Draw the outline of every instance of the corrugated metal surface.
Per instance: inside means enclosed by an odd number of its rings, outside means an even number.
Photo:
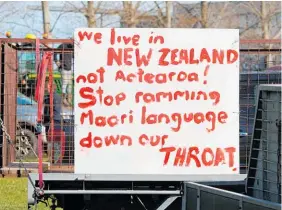
[[[183,200],[182,210],[280,210],[282,206],[276,203],[254,198],[252,197],[241,194],[215,188],[195,183],[185,183],[185,192]]]
[[[247,191],[248,195],[258,198],[274,202],[281,203],[281,89],[282,85],[264,85],[259,87],[258,94],[256,115],[253,136],[251,147],[251,151],[249,169],[247,180]]]

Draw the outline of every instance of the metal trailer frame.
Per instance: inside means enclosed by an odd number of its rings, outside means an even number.
[[[167,196],[162,203],[156,209],[166,209],[174,203],[177,198],[183,197],[186,182],[199,182],[208,185],[224,188],[230,186],[239,186],[244,185],[246,176],[245,174],[233,176],[212,175],[208,176],[176,176],[173,182],[167,180],[165,176],[144,176],[140,175],[135,177],[127,175],[115,175],[109,176],[99,175],[81,175],[73,174],[73,165],[67,165],[53,166],[48,173],[43,174],[45,185],[44,191],[46,195],[57,193],[58,194],[72,195],[78,192],[82,195],[97,194],[97,193],[112,194],[140,195],[144,194],[149,195],[162,195]],[[24,39],[4,39],[0,38],[1,45],[9,46],[11,50],[9,52],[7,47],[2,48],[1,66],[0,70],[10,73],[5,78],[0,76],[0,81],[2,81],[0,85],[1,92],[5,90],[12,90],[8,88],[4,84],[9,77],[16,78],[15,72],[10,71],[12,67],[16,69],[15,57],[14,55],[16,48],[10,43],[32,43],[35,41]],[[261,49],[260,44],[274,44],[279,45],[282,40],[240,40],[240,55],[258,54],[256,55],[272,54],[281,55],[281,47],[271,49],[266,48]],[[4,166],[9,168],[15,163],[14,154],[7,153],[10,149],[4,138],[0,140],[0,144],[4,143],[3,146],[3,155],[0,153],[3,159],[3,165],[0,161],[0,167]],[[44,46],[49,44],[70,43],[71,40],[64,39],[44,40],[39,41]],[[0,110],[3,110],[4,105],[11,104],[10,98],[13,98],[16,94],[9,92],[9,99],[4,98],[4,94],[1,95],[1,105]],[[28,204],[34,204],[33,189],[30,182],[28,184]],[[34,183],[38,182],[38,173],[32,173],[28,175]],[[8,129],[10,134],[14,135],[14,127],[13,123],[8,123]],[[39,51],[56,51],[56,49],[47,47]],[[1,113],[5,118],[9,114],[8,109]],[[97,189],[101,184],[109,188]],[[119,182],[117,189],[111,184]],[[31,49],[21,48],[22,51],[28,51]],[[89,188],[88,183],[95,185]],[[76,183],[80,183],[80,186],[75,186]],[[69,183],[74,187],[70,189]],[[13,82],[8,85],[15,85]],[[58,173],[51,173],[51,171],[56,172]],[[6,124],[7,119],[4,119]],[[248,87],[249,83],[245,85]],[[2,60],[5,56],[5,60]]]
[[[136,176],[128,175],[88,175],[68,173],[45,173],[43,175],[45,182],[44,195],[59,195],[63,201],[63,197],[69,195],[84,195],[84,200],[91,195],[123,195],[136,196],[136,197],[145,210],[149,209],[139,197],[141,195],[164,196],[164,199],[160,200],[158,206],[152,210],[162,210],[169,209],[175,202],[178,199],[181,206],[185,197],[185,182],[197,182],[213,186],[224,188],[230,186],[241,187],[243,190],[245,185],[246,174],[230,175],[213,175],[209,176],[203,175],[175,175],[173,181],[168,181],[167,176],[163,175],[140,175]],[[34,196],[34,190],[32,185],[28,182],[28,204],[31,205],[35,204],[36,200]],[[32,173],[28,175],[34,183],[38,183],[38,173]],[[68,189],[68,183],[74,183],[74,182],[79,184],[71,189]],[[94,186],[101,186],[99,187],[92,187]],[[59,185],[55,183],[60,183]]]

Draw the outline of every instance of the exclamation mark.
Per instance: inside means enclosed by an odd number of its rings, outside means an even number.
[[[207,65],[204,72],[204,76],[206,77],[208,73],[209,67],[209,65]],[[204,80],[203,84],[207,84],[207,80]]]

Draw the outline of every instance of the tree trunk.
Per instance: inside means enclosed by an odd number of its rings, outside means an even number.
[[[134,28],[136,25],[136,18],[135,9],[133,5],[132,1],[123,1],[123,10],[121,15],[121,19],[122,27],[127,28]]]
[[[207,23],[208,7],[208,2],[206,1],[202,1],[201,4],[201,23],[203,28],[207,28]]]
[[[85,15],[87,20],[88,27],[91,28],[95,28],[96,26],[96,20],[94,6],[94,2],[92,1],[88,1],[87,4],[87,11]]]
[[[50,19],[49,10],[48,1],[42,1],[42,7],[43,23],[43,29],[45,36],[46,34],[48,38],[51,38],[50,25]]]
[[[166,4],[166,16],[167,24],[167,28],[171,28],[171,21],[172,19],[171,14],[172,10],[171,12],[172,8],[172,2],[171,1],[167,1]]]
[[[269,21],[267,19],[267,8],[266,3],[267,2],[263,1],[261,3],[261,21],[262,25],[263,39],[269,39]]]
[[[261,4],[261,20],[262,34],[262,38],[264,39],[268,39],[270,38],[269,29],[269,21],[267,15],[268,17],[267,3],[268,2],[262,1]],[[273,62],[273,59],[271,54],[270,54],[266,56],[265,61],[266,62],[265,64],[266,68],[271,67]]]

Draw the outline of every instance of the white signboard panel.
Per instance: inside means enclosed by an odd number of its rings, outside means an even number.
[[[239,174],[239,30],[197,29],[103,29],[83,28],[75,30],[75,74],[75,173],[84,174],[112,174],[149,175],[172,175],[219,174]]]

